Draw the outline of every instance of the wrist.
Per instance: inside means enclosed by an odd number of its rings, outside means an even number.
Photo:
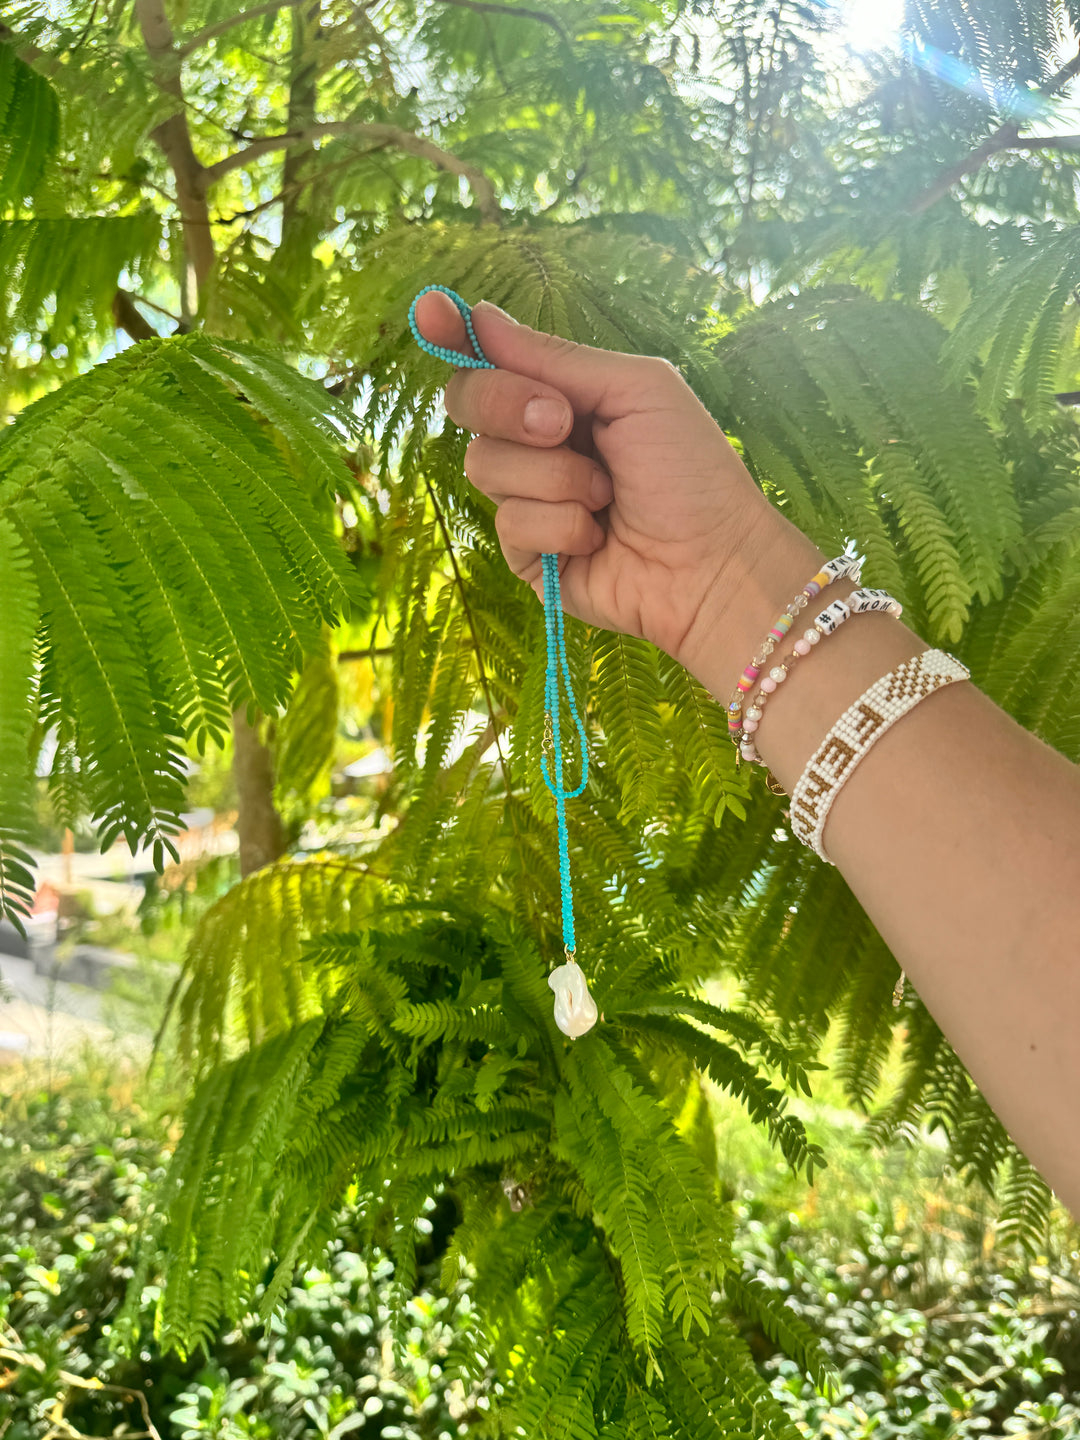
[[[741,673],[779,615],[827,559],[823,552],[776,510],[767,505],[765,513],[733,557],[714,577],[675,657],[721,705],[726,706]]]

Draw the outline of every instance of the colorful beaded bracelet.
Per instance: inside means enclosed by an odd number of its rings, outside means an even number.
[[[834,633],[852,614],[882,612],[899,619],[903,606],[885,590],[864,588],[855,591],[845,599],[834,601],[816,617],[812,625],[794,645],[792,651],[762,680],[745,713],[739,747],[740,760],[765,765],[756,750],[756,742],[751,738],[759,727],[769,696],[782,684],[798,660],[809,653],[821,639]]]
[[[800,613],[820,592],[839,578],[852,578],[858,581],[863,558],[850,553],[846,553],[827,562],[788,606],[772,627],[750,663],[745,668],[727,708],[729,736],[737,746],[741,740],[743,731],[743,705],[746,695],[758,678],[761,669],[777,644],[783,640]]]

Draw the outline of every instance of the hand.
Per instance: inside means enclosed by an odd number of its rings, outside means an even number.
[[[496,370],[459,370],[446,387],[446,408],[453,421],[477,434],[466,451],[465,472],[471,482],[497,502],[496,528],[508,565],[542,597],[541,551],[558,552],[565,611],[590,624],[648,639],[698,674],[697,655],[706,646],[729,643],[736,675],[777,613],[814,571],[819,552],[768,504],[712,417],[669,362],[583,346],[519,325],[497,307],[482,301],[472,311],[477,339]],[[463,321],[448,296],[430,291],[417,305],[417,322],[426,339],[468,353]],[[754,578],[763,561],[772,577],[789,569],[798,581],[782,578],[773,585]],[[777,546],[789,552],[789,566],[777,562]],[[716,675],[715,652],[707,669]]]

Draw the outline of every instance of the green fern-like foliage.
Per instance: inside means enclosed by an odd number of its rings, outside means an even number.
[[[988,427],[976,413],[968,390],[943,386],[938,359],[945,333],[927,316],[910,307],[875,301],[856,291],[817,290],[802,298],[775,301],[719,346],[732,375],[731,419],[762,482],[782,495],[795,521],[834,551],[847,535],[855,535],[867,557],[867,571],[914,610],[914,625],[936,639],[958,641],[975,599],[985,601],[1001,593],[1005,557],[1020,537],[1019,517],[1009,474]]]
[[[456,913],[478,905],[516,917],[557,947],[558,875],[552,859],[551,800],[541,778],[543,618],[534,596],[508,574],[498,552],[491,506],[460,477],[465,436],[431,419],[442,373],[402,331],[405,294],[437,273],[469,295],[488,294],[523,316],[585,338],[661,352],[678,344],[670,318],[659,325],[642,274],[669,275],[665,304],[690,328],[699,288],[637,242],[610,288],[583,272],[582,256],[612,257],[610,238],[559,233],[481,234],[448,228],[372,248],[356,288],[327,311],[326,345],[359,350],[367,334],[371,441],[385,434],[386,513],[370,516],[381,557],[376,602],[392,620],[394,787],[402,823],[359,865],[282,867],[221,903],[203,924],[178,1001],[190,1052],[207,1061],[263,1041],[321,1003],[327,974],[299,961],[303,943],[326,927],[319,908],[349,894],[359,917],[388,883]],[[942,371],[943,327],[921,311],[850,289],[830,289],[771,304],[733,326],[704,321],[700,343],[688,342],[686,367],[720,420],[740,441],[761,485],[831,552],[855,537],[867,554],[867,574],[899,594],[923,632],[951,642],[989,693],[1074,755],[1077,737],[1077,667],[1055,665],[1053,690],[1030,683],[1054,638],[1076,623],[1074,554],[1080,538],[1069,421],[1041,436],[1018,423],[1002,435],[978,411],[974,389]],[[569,817],[579,927],[602,1008],[625,1027],[626,1041],[737,1092],[793,1165],[816,1163],[776,1084],[752,1079],[701,1013],[626,1004],[677,979],[685,988],[725,967],[742,978],[744,999],[764,1035],[798,1038],[807,1059],[831,1025],[839,1035],[839,1071],[852,1102],[869,1106],[881,1083],[897,1017],[890,1003],[897,965],[841,878],[791,839],[778,802],[736,774],[719,707],[668,656],[568,620],[566,645],[576,693],[584,700],[592,761],[587,794]],[[902,1106],[885,1105],[876,1124],[883,1139],[933,1121],[951,1134],[958,1164],[990,1186],[1022,1162],[940,1035],[932,1072],[915,1037],[935,1028],[911,991],[903,1013],[911,1068]],[[478,708],[485,715],[452,765],[444,763],[449,742]],[[355,318],[367,305],[379,324],[361,335]],[[967,1110],[940,1104],[942,1094],[971,1096]],[[1017,1210],[1016,1233],[1035,1221],[1032,1206]],[[280,932],[280,952],[270,960],[266,939]],[[380,290],[402,296],[396,318]]]
[[[1044,421],[1052,414],[1056,392],[1074,389],[1079,366],[1076,348],[1076,287],[1080,277],[1080,235],[1072,227],[1034,236],[1026,252],[998,268],[965,311],[947,343],[945,354],[955,374],[962,374],[975,356],[984,356],[978,390],[980,408],[998,415],[1006,401],[1016,395],[1035,421]]]
[[[321,628],[350,604],[351,576],[334,536],[326,497],[342,476],[339,436],[320,388],[256,348],[193,336],[139,345],[28,408],[0,439],[0,515],[14,576],[34,575],[5,610],[5,705],[0,714],[0,752],[13,783],[4,787],[0,828],[15,846],[24,828],[28,776],[34,772],[28,725],[57,729],[58,756],[52,772],[63,812],[85,804],[106,848],[119,835],[152,845],[158,863],[178,828],[183,798],[182,745],[224,741],[232,710],[252,703],[271,712],[284,700],[300,657],[322,644]],[[16,850],[6,862],[2,909],[14,914],[26,898]]]
[[[111,322],[111,308],[121,273],[137,274],[158,243],[162,229],[159,219],[148,210],[112,217],[0,220],[0,320],[0,349],[8,348],[16,336],[40,335],[48,347],[78,343]]]
[[[726,1309],[755,1314],[823,1387],[831,1381],[812,1336],[768,1294],[741,1281],[731,1247],[732,1221],[692,1136],[678,1133],[670,1107],[700,1073],[713,1073],[761,1119],[767,1117],[791,1162],[810,1172],[824,1157],[784,1112],[784,1097],[766,1078],[770,1065],[807,1083],[804,1063],[751,1020],[704,1005],[685,991],[674,956],[658,965],[645,938],[628,929],[597,955],[597,966],[620,965],[620,1005],[593,1034],[569,1044],[554,1025],[543,965],[533,939],[512,917],[425,914],[429,905],[381,906],[362,930],[324,933],[308,944],[301,963],[318,972],[325,1009],[299,1024],[283,1003],[260,1040],[234,1059],[208,1067],[166,1185],[167,1228],[160,1239],[170,1260],[158,1319],[164,1339],[186,1350],[208,1338],[218,1320],[248,1307],[268,1253],[277,1257],[260,1302],[267,1312],[283,1292],[296,1265],[318,1251],[348,1186],[361,1195],[368,1233],[393,1253],[404,1304],[415,1269],[416,1224],[435,1195],[449,1197],[461,1213],[443,1268],[448,1285],[467,1279],[476,1310],[469,1345],[498,1366],[518,1354],[507,1403],[513,1420],[552,1435],[686,1433],[693,1413],[711,1414],[713,1434],[735,1425],[754,1435],[791,1435],[790,1427],[756,1373]],[[663,1087],[653,1077],[671,1049],[692,1065]],[[627,958],[638,961],[639,984],[626,984]]]
[[[830,552],[851,536],[866,550],[868,580],[895,589],[920,631],[957,649],[987,692],[1068,754],[1080,756],[1076,563],[1080,534],[1075,428],[1049,397],[1073,381],[1074,173],[1028,147],[922,206],[944,168],[1034,103],[1074,4],[916,0],[905,27],[920,46],[847,126],[826,104],[819,6],[722,5],[715,94],[702,84],[700,36],[688,62],[685,6],[415,7],[290,6],[241,18],[224,0],[168,8],[156,57],[125,8],[73,4],[9,17],[20,47],[0,52],[0,346],[15,402],[88,365],[134,274],[142,307],[205,333],[135,350],[30,409],[0,441],[0,562],[15,581],[0,636],[0,876],[10,909],[29,898],[25,832],[36,739],[54,731],[53,791],[62,814],[87,804],[104,831],[166,844],[180,804],[180,746],[220,739],[234,706],[259,706],[274,734],[278,803],[301,812],[325,783],[337,692],[324,629],[345,602],[348,574],[331,536],[327,491],[348,493],[392,653],[387,669],[390,835],[249,877],[203,919],[173,1004],[198,1087],[165,1196],[163,1334],[188,1348],[256,1298],[269,1313],[299,1262],[317,1253],[342,1194],[356,1186],[374,1239],[394,1257],[401,1333],[417,1268],[416,1237],[432,1204],[455,1214],[442,1271],[472,1305],[455,1365],[504,1387],[492,1431],[623,1440],[786,1433],[731,1324],[750,1316],[823,1385],[814,1345],[773,1294],[738,1273],[701,1096],[712,1085],[736,1096],[792,1166],[809,1176],[824,1158],[793,1112],[831,1027],[848,1097],[870,1107],[893,1039],[895,963],[841,879],[792,840],[779,802],[736,773],[719,706],[678,666],[643,643],[568,623],[568,658],[590,736],[591,780],[569,823],[582,954],[605,1019],[573,1047],[553,1029],[544,969],[560,949],[551,799],[540,774],[543,679],[541,607],[502,564],[490,504],[462,480],[463,437],[439,411],[446,367],[417,350],[403,320],[415,291],[435,280],[573,340],[668,356],[743,450],[763,490]],[[1034,1245],[1048,1198],[921,1005],[908,993],[902,1079],[868,1127],[881,1140],[940,1126],[959,1165],[1001,1191],[1003,1227]],[[167,220],[182,179],[161,140],[163,121],[186,133],[208,201],[204,230]],[[243,339],[272,337],[306,365],[329,365],[346,408]],[[703,983],[722,970],[742,982],[739,1011],[709,1004]],[[361,416],[363,464],[341,466],[351,407]],[[265,147],[324,115],[318,146]],[[412,95],[395,86],[420,52],[431,72]],[[392,117],[405,146],[360,132]],[[421,115],[441,115],[433,154]],[[281,244],[263,213],[280,205]],[[958,61],[951,85],[934,49]]]
[[[0,210],[19,205],[35,192],[59,143],[60,107],[55,93],[47,80],[19,57],[13,44],[0,43]]]

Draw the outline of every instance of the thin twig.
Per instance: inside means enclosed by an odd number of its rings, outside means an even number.
[[[478,670],[478,675],[490,716],[494,722],[496,711],[490,692],[478,634],[449,530],[441,507],[429,478],[425,475],[424,484],[433,506],[446,549],[454,574],[459,596],[469,628]],[[496,730],[495,742],[505,787],[508,795],[513,788],[507,762],[503,753],[499,735]]]
[[[910,214],[920,214],[942,199],[956,183],[970,173],[977,170],[994,154],[1013,149],[1062,148],[1054,141],[1077,141],[1075,136],[1051,137],[1041,140],[1036,137],[1019,137],[1019,124],[1014,120],[1004,124],[965,157],[943,171],[914,201],[909,208]],[[1080,71],[1080,50],[1076,55],[1041,86],[1029,93],[1049,99],[1066,86]],[[1064,147],[1072,150],[1076,145],[1069,144]]]
[[[255,18],[288,8],[295,8],[305,0],[270,0],[268,3],[239,12],[205,28],[178,47],[177,53],[182,59],[202,48],[212,40],[238,25]]]
[[[363,138],[375,142],[375,148],[392,147],[425,159],[440,169],[463,177],[472,189],[478,211],[485,221],[498,223],[503,217],[492,182],[484,172],[426,137],[399,127],[382,123],[343,120],[320,122],[300,129],[262,137],[203,169],[201,178],[204,186],[208,187],[232,171],[249,165],[262,156],[279,150],[310,143],[320,137]]]
[[[553,28],[567,46],[571,43],[571,37],[557,17],[546,12],[513,4],[494,3],[494,0],[439,0],[439,3],[449,4],[483,13],[497,13],[531,19]]]

